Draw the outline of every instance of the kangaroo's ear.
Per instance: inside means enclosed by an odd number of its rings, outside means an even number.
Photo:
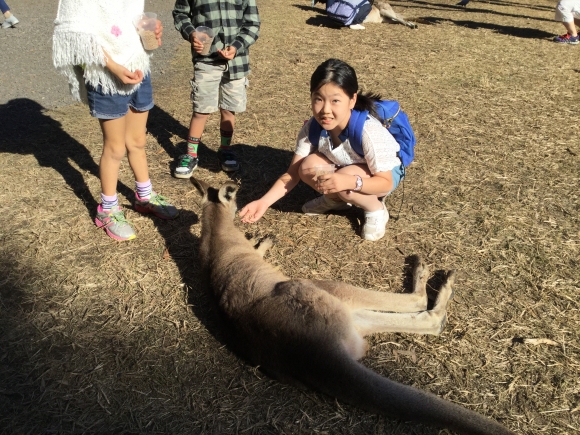
[[[193,177],[190,178],[191,183],[195,186],[197,190],[202,197],[206,197],[207,196],[207,192],[210,186],[205,182],[201,180],[199,180]]]
[[[236,194],[238,190],[238,186],[234,183],[228,182],[222,186],[219,190],[218,197],[221,203],[226,204],[235,200]]]

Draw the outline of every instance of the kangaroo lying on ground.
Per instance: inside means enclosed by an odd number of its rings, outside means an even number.
[[[384,1],[375,1],[372,7],[371,11],[367,16],[363,22],[363,24],[368,23],[379,23],[391,21],[402,24],[408,27],[413,28],[417,28],[417,25],[404,19],[401,15],[396,13],[390,5],[390,4]]]
[[[452,429],[462,434],[477,435],[506,435],[512,433],[496,422],[431,394],[382,377],[358,362],[366,353],[367,344],[363,336],[379,332],[401,332],[439,335],[446,321],[446,308],[453,291],[454,273],[450,272],[441,288],[433,309],[427,310],[426,284],[429,276],[428,266],[419,261],[414,271],[414,291],[409,294],[372,291],[339,282],[289,278],[262,259],[272,241],[267,239],[258,244],[249,240],[234,226],[237,186],[229,181],[218,189],[212,188],[203,181],[192,178],[192,182],[203,197],[202,204],[200,256],[202,265],[207,272],[220,309],[233,331],[233,341],[243,357],[276,379],[322,392],[363,409],[401,419]]]

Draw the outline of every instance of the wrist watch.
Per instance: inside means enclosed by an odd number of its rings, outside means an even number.
[[[362,176],[357,175],[353,175],[356,177],[356,187],[352,190],[356,192],[362,191],[361,190],[363,185],[363,181],[361,177]]]

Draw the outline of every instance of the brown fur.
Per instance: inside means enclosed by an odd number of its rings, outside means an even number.
[[[426,284],[429,274],[427,266],[419,260],[414,272],[414,291],[409,294],[370,291],[339,282],[289,278],[263,260],[263,256],[272,243],[269,238],[258,245],[246,239],[234,225],[237,185],[227,182],[219,190],[209,187],[205,182],[192,178],[192,182],[203,196],[202,224],[200,254],[220,309],[233,329],[238,350],[252,364],[258,365],[275,378],[322,392],[367,410],[449,429],[468,435],[506,435],[512,433],[496,422],[431,394],[381,377],[358,362],[366,353],[367,345],[363,336],[378,332],[403,332],[439,335],[445,323],[447,302],[452,296],[453,272],[449,273],[432,310],[427,310]]]
[[[411,28],[417,28],[417,25],[404,19],[401,15],[396,13],[390,5],[390,4],[384,1],[376,1],[372,6],[372,10],[367,16],[363,23],[371,23],[394,22],[399,23]]]

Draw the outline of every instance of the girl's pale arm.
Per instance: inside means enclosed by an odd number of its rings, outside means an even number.
[[[259,199],[248,204],[240,211],[239,215],[243,223],[253,223],[259,220],[269,207],[292,190],[297,185],[300,180],[299,171],[300,166],[304,157],[295,154],[287,172],[282,175],[273,185],[266,194]]]

